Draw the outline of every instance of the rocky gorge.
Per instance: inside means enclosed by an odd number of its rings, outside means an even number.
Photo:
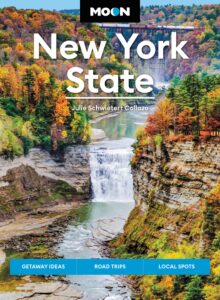
[[[132,180],[129,163],[131,152],[130,145],[134,139],[106,140],[104,141],[94,141],[90,146],[72,146],[66,149],[64,157],[52,157],[47,152],[37,148],[31,150],[28,155],[11,160],[0,159],[1,195],[1,205],[2,203],[0,230],[0,299],[87,299],[91,300],[102,299],[131,299],[131,290],[121,279],[110,276],[94,276],[92,281],[79,276],[59,277],[42,277],[30,276],[18,277],[9,276],[9,258],[70,258],[77,257],[81,258],[102,257],[108,252],[107,243],[121,232],[129,212],[133,206],[132,195]],[[109,128],[109,122],[131,120],[124,114],[99,120]],[[136,127],[132,126],[132,132],[128,134],[133,136]],[[124,174],[123,179],[120,185],[122,170]],[[104,133],[97,122],[96,127]]]
[[[61,157],[52,157],[49,153],[38,148],[32,149],[28,155],[10,160],[0,157],[0,227],[1,231],[0,238],[1,256],[0,273],[0,299],[16,299],[23,296],[35,297],[39,294],[43,297],[50,296],[54,299],[64,297],[72,299],[79,299],[82,295],[80,291],[69,287],[67,281],[61,280],[47,282],[49,281],[45,278],[37,278],[33,280],[28,277],[24,277],[20,279],[9,276],[9,259],[13,257],[43,257],[47,258],[52,257],[57,257],[54,248],[60,241],[70,219],[74,217],[74,211],[78,208],[91,197],[91,184],[88,147],[74,146],[66,149],[65,154]],[[16,292],[15,289],[20,286],[21,290]],[[7,294],[8,289],[15,292]]]
[[[199,289],[206,299],[218,299],[211,296],[212,292],[217,295],[218,288],[214,286],[219,274],[219,242],[220,224],[219,220],[220,214],[220,147],[219,140],[214,138],[209,141],[203,142],[186,141],[182,142],[172,142],[148,143],[144,145],[136,143],[136,156],[132,166],[134,189],[135,207],[131,213],[124,228],[124,232],[110,243],[114,257],[177,258],[211,258],[212,268],[211,276],[199,280]],[[146,276],[139,278],[135,278],[134,283],[139,289],[139,299],[186,299],[187,287],[194,284],[194,277],[186,276],[181,277],[169,276]],[[209,291],[209,284],[213,284],[213,290]]]
[[[0,261],[6,261],[1,267],[0,299],[24,299],[99,299],[184,299],[185,288],[193,279],[189,276],[166,276],[162,277],[154,276],[134,277],[128,282],[115,278],[93,278],[92,282],[79,278],[33,278],[28,276],[20,278],[8,277],[9,257],[97,257],[108,256],[130,258],[138,257],[151,258],[191,258],[208,257],[212,259],[213,274],[202,281],[201,286],[208,295],[208,282],[214,285],[218,281],[219,271],[220,196],[220,154],[219,141],[214,138],[204,142],[185,141],[181,142],[168,142],[162,141],[142,144],[135,142],[135,159],[131,162],[135,203],[135,208],[133,208],[132,196],[133,192],[128,188],[133,185],[129,162],[131,155],[131,145],[135,140],[125,139],[117,140],[97,142],[89,147],[69,147],[63,158],[52,158],[48,153],[38,149],[31,150],[28,156],[9,161],[1,160],[1,201],[4,205],[4,212],[1,216],[1,242]],[[87,201],[91,196],[91,184],[95,196],[93,201]],[[109,126],[109,122],[115,122],[115,118],[109,118],[107,125],[102,120],[103,126]],[[114,117],[125,122],[124,114]],[[118,202],[112,202],[112,195]],[[131,210],[127,222],[125,220]],[[120,203],[118,197],[122,198]]]

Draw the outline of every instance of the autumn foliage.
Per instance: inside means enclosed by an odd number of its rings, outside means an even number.
[[[175,136],[198,136],[207,135],[211,136],[215,135],[220,136],[220,76],[210,76],[203,78],[199,78],[198,75],[188,75],[175,87],[171,86],[167,93],[167,98],[161,100],[156,104],[156,108],[154,113],[148,116],[147,123],[145,129],[145,134],[148,136],[154,136],[158,134],[164,137],[170,136],[175,139]],[[210,84],[206,85],[208,81]]]
[[[187,44],[185,50],[190,59],[188,60],[169,60],[166,66],[166,78],[169,79],[175,75],[181,78],[185,75],[195,73],[203,74],[208,68],[210,73],[218,73],[220,69],[220,13],[219,15],[220,5],[194,5],[190,6],[186,4],[184,5],[164,5],[166,6],[152,5],[141,8],[141,18],[143,23],[164,26],[162,25],[185,26],[195,26],[195,30],[184,34],[180,39],[187,41]],[[161,33],[161,37],[165,38],[166,33]]]
[[[59,125],[64,125],[66,118],[70,116],[70,112],[68,102],[64,94],[62,94],[58,99],[55,106],[55,112],[54,110],[55,118],[55,122]]]
[[[167,135],[172,124],[174,119],[175,111],[175,105],[171,100],[167,99],[161,99],[156,105],[156,107],[155,112],[148,117],[147,124],[145,129],[147,134],[151,135],[155,135],[159,133],[163,135]]]
[[[67,78],[67,71],[73,66],[73,61],[63,59],[59,52],[56,61],[50,59],[47,53],[42,48],[40,51],[40,59],[34,60],[34,55],[33,34],[38,32],[49,45],[51,41],[51,33],[57,33],[57,47],[60,47],[61,43],[68,40],[77,42],[82,39],[86,43],[94,40],[98,43],[103,40],[108,40],[105,32],[97,24],[84,24],[80,23],[78,17],[70,14],[63,14],[56,12],[29,9],[25,10],[17,10],[13,7],[7,7],[0,10],[0,106],[3,110],[3,114],[8,116],[7,120],[13,121],[14,118],[20,117],[24,123],[27,121],[31,124],[30,129],[34,138],[24,137],[15,132],[13,126],[8,126],[10,134],[6,134],[4,128],[3,137],[14,137],[10,139],[19,145],[19,151],[15,150],[16,147],[11,147],[9,142],[4,142],[4,151],[0,149],[0,156],[3,152],[9,155],[20,155],[34,145],[39,145],[48,150],[54,150],[62,148],[70,144],[79,143],[89,143],[91,133],[88,113],[84,111],[74,111],[72,107],[83,104],[79,101],[72,99],[67,101],[66,96],[74,96],[68,92],[67,87],[73,84]],[[104,73],[119,74],[122,69],[132,69],[130,64],[122,60],[122,56],[118,53],[114,54],[109,43],[102,59],[96,60],[92,57],[89,61],[84,59],[80,52],[74,63],[82,68],[86,71],[91,68],[97,73],[104,74]],[[86,87],[81,96],[91,95]],[[94,104],[90,102],[85,100],[83,105]],[[122,90],[122,85],[120,82],[120,94]]]
[[[39,145],[48,150],[56,150],[69,144],[80,143],[88,143],[90,139],[90,133],[89,117],[86,112],[74,111],[71,108],[75,105],[81,104],[73,100],[67,100],[65,96],[71,96],[67,90],[67,86],[71,84],[67,79],[67,71],[72,65],[72,61],[64,60],[59,54],[56,61],[50,60],[47,54],[41,48],[40,59],[36,60],[33,59],[33,34],[37,32],[42,35],[47,43],[50,43],[51,33],[57,32],[58,47],[66,40],[71,40],[76,41],[81,40],[88,41],[95,40],[98,42],[106,38],[106,34],[98,26],[94,24],[90,26],[80,24],[77,17],[69,15],[63,15],[56,12],[52,12],[41,10],[17,10],[13,7],[8,7],[0,10],[0,135],[0,155],[4,154],[8,156],[20,155],[27,152],[33,145]],[[92,59],[88,62],[92,65],[93,69],[100,69],[101,72],[105,72],[102,64]],[[77,63],[85,69],[89,67],[86,61],[79,55]],[[117,58],[114,63],[117,64]]]

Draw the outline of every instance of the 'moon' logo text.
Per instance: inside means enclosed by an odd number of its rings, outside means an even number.
[[[102,8],[100,7],[96,8],[92,7],[90,9],[90,16],[105,16],[103,17],[112,16],[116,17],[119,16],[130,16],[130,7],[125,8],[121,7],[120,8],[116,7],[115,7],[111,9],[107,7]]]
[[[140,0],[80,0],[80,22],[93,23],[132,23],[132,22],[136,23],[140,22]]]

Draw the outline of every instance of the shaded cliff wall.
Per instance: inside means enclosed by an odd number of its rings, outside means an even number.
[[[19,167],[8,170],[7,174],[1,178],[5,182],[4,186],[0,187],[0,222],[7,218],[9,219],[14,217],[17,212],[29,212],[35,210],[36,208],[54,205],[60,201],[71,201],[77,198],[77,193],[75,189],[65,182],[60,180],[56,180],[43,176],[39,176],[35,170],[31,167],[23,165],[20,165]]]
[[[71,186],[80,194],[86,199],[90,198],[91,186],[90,174],[89,153],[89,148],[85,146],[71,146],[73,147],[68,147],[65,151],[64,157],[61,159],[56,159],[50,155],[47,151],[44,151],[38,148],[32,149],[28,155],[28,156],[17,158],[13,160],[6,160],[0,157],[0,187],[5,185],[4,179],[1,177],[5,176],[8,170],[18,167],[23,164],[34,168],[39,175],[48,177],[49,178],[57,180],[63,180]]]
[[[84,201],[89,199],[91,195],[91,183],[90,176],[89,153],[87,147],[77,146],[68,148],[63,158],[57,160],[50,156],[49,153],[40,149],[32,149],[28,156],[17,158],[13,160],[6,160],[0,157],[0,221],[9,218],[13,218],[15,213],[34,210],[35,208],[53,205],[61,201]]]

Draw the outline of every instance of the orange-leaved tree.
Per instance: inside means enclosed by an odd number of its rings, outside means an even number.
[[[187,107],[185,109],[178,114],[177,119],[177,127],[180,132],[185,134],[187,135],[191,133],[192,133],[194,124],[196,121],[196,117],[192,115],[192,109]]]
[[[56,103],[54,113],[55,117],[55,121],[57,125],[64,125],[65,122],[67,117],[71,116],[70,115],[69,105],[67,100],[64,94],[62,94],[58,99]]]
[[[169,134],[169,130],[173,128],[174,127],[175,111],[175,103],[174,103],[170,100],[166,98],[161,100],[157,103],[155,112],[148,117],[147,124],[145,129],[146,133],[150,135],[159,134],[165,135]]]

